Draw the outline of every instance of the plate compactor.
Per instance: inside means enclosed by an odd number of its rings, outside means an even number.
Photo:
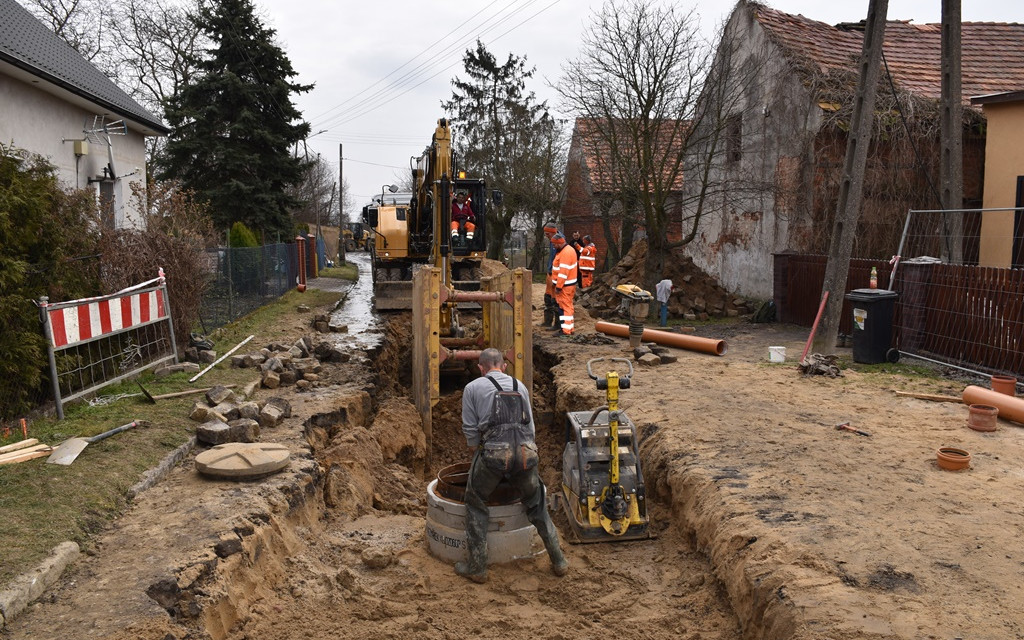
[[[633,370],[632,363],[626,358],[596,358],[587,362],[587,373],[597,384],[597,388],[606,392],[607,404],[592,411],[571,412],[567,414],[567,443],[563,453],[562,502],[578,542],[594,542],[645,539],[650,537],[645,487],[638,454],[637,432],[634,424],[618,407],[619,389],[629,389]],[[610,363],[623,363],[630,369],[624,379],[613,369],[600,378],[593,372],[593,365],[606,360]]]

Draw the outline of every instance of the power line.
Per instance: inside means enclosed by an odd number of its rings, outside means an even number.
[[[357,119],[379,108],[390,101],[398,98],[457,65],[462,58],[459,58],[411,86],[409,84],[417,80],[430,70],[432,62],[424,62],[405,74],[386,88],[377,91],[343,114],[338,114],[316,125],[319,126],[339,126]],[[454,51],[459,50],[469,41],[477,39],[509,22],[514,17],[539,0],[529,0],[523,5],[515,9],[508,15],[502,17],[492,24],[451,44],[440,52],[439,57],[446,56]],[[561,1],[555,0],[550,4],[494,39],[503,37]],[[496,19],[512,5],[507,5],[497,13],[487,18],[480,26],[481,27]]]

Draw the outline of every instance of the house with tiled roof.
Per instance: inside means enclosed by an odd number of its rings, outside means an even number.
[[[570,142],[566,172],[566,196],[561,211],[562,229],[568,234],[578,231],[583,235],[590,235],[597,248],[597,270],[602,271],[610,249],[609,242],[620,244],[624,233],[632,236],[643,222],[644,214],[639,205],[630,206],[630,195],[625,193],[624,184],[637,185],[640,181],[630,173],[636,167],[616,165],[616,158],[630,157],[627,151],[613,152],[609,140],[610,124],[596,119],[580,117],[576,119]],[[671,241],[679,241],[682,231],[681,214],[682,210],[681,195],[683,176],[681,171],[676,175],[665,178],[665,184],[669,183],[670,197],[669,223],[667,234]],[[663,138],[681,144],[680,132],[668,130],[679,126],[679,122],[673,120],[665,122]],[[670,150],[671,142],[665,142],[665,150]],[[629,136],[617,136],[625,140]]]
[[[825,253],[836,208],[863,39],[863,23],[831,25],[799,15],[786,14],[759,3],[742,0],[735,7],[724,30],[715,64],[732,69],[759,68],[755,81],[745,83],[730,100],[729,144],[720,144],[712,162],[711,180],[722,185],[704,205],[697,238],[687,246],[691,257],[727,289],[758,298],[771,297],[773,253]],[[889,20],[886,25],[881,78],[877,95],[875,125],[865,177],[864,199],[854,252],[855,257],[888,258],[896,252],[907,210],[940,208],[934,186],[938,181],[941,30],[938,24],[916,24],[908,20]],[[981,207],[984,164],[985,120],[980,108],[971,106],[969,97],[1024,88],[1024,24],[964,23],[962,32],[963,162],[964,207]],[[964,247],[965,260],[977,260],[977,246]],[[968,216],[964,225],[973,225],[974,237],[981,218]]]
[[[114,227],[137,226],[142,220],[132,196],[132,182],[145,186],[146,166],[145,137],[168,134],[168,128],[14,0],[0,0],[0,144],[25,150],[47,158],[57,169],[59,177],[69,188],[92,189],[108,217],[106,222]]]

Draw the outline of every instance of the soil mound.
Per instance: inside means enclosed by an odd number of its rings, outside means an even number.
[[[679,247],[675,249],[666,262],[664,276],[672,280],[676,288],[670,297],[669,310],[671,316],[684,318],[688,320],[707,320],[711,318],[735,317],[752,312],[751,304],[746,300],[725,290],[714,278],[703,271]],[[589,310],[591,315],[604,318],[617,316],[622,297],[614,291],[614,287],[625,283],[643,285],[646,278],[647,241],[643,239],[635,243],[628,254],[609,272],[596,277],[593,286],[580,297],[580,304]]]

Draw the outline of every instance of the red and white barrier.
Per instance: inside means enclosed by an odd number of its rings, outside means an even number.
[[[74,301],[61,308],[47,310],[51,326],[51,344],[58,349],[128,329],[136,328],[156,321],[165,320],[168,316],[168,309],[165,301],[163,288],[150,291],[126,295],[96,302]]]

